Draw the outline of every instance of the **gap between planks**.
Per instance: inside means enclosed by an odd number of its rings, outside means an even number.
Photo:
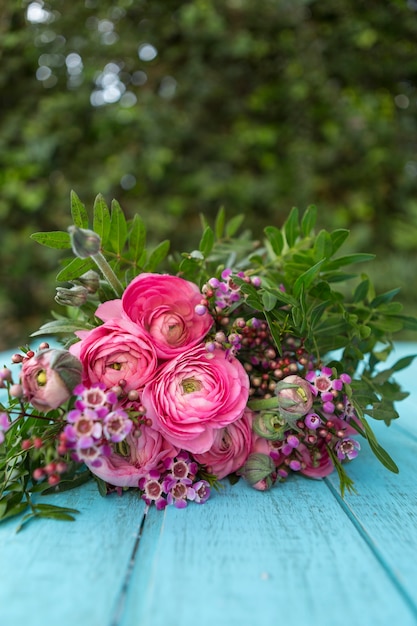
[[[123,615],[125,603],[129,588],[130,581],[132,576],[136,560],[137,553],[140,545],[141,539],[143,534],[149,506],[146,505],[135,539],[125,576],[120,590],[116,599],[115,608],[109,626],[119,626]]]
[[[353,511],[342,497],[338,491],[326,477],[322,480],[326,485],[350,521],[354,526],[376,559],[379,563],[394,586],[412,613],[417,618],[417,605],[414,599],[403,586],[392,570],[389,564],[383,556],[365,528]]]

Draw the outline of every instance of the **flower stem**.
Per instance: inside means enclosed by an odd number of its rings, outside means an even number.
[[[123,293],[123,287],[121,283],[114,272],[109,264],[101,252],[97,252],[99,253],[92,255],[92,257],[98,267],[109,284],[113,289],[115,293],[119,297],[121,297]]]
[[[266,399],[258,399],[252,400],[248,402],[248,407],[254,411],[258,411],[276,408],[278,408],[278,398],[274,396]]]

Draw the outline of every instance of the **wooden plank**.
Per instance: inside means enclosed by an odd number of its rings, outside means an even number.
[[[127,598],[125,611],[119,626],[141,625],[200,626],[251,626],[256,623],[265,624],[284,623],[288,626],[337,626],[377,624],[383,626],[416,624],[416,616],[370,548],[324,482],[311,481],[297,477],[267,494],[257,492],[242,483],[217,494],[204,506],[190,505],[186,512],[169,508],[162,515],[154,510],[150,510]]]
[[[348,516],[357,527],[367,544],[415,613],[417,622],[417,595],[416,591],[417,569],[417,439],[395,424],[388,429],[382,424],[377,424],[375,428],[379,441],[391,454],[398,464],[400,473],[397,475],[385,470],[374,457],[367,445],[363,446],[360,457],[349,466],[349,473],[357,485],[358,495],[347,495],[343,503],[337,494],[337,479],[333,474],[328,480],[333,492]]]
[[[80,489],[48,497],[48,501],[55,504],[78,508],[81,512],[74,523],[45,520],[33,522],[19,533],[15,532],[17,521],[12,519],[0,526],[0,598],[1,614],[0,623],[6,626],[21,626],[26,623],[32,626],[70,626],[104,626],[110,623],[118,609],[119,596],[124,583],[144,512],[144,504],[134,493],[127,493],[120,497],[114,494],[106,498],[101,497],[94,483],[89,483]]]

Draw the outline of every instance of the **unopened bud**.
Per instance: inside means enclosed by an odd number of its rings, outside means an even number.
[[[78,283],[87,289],[89,293],[96,293],[100,286],[100,277],[98,273],[93,270],[89,270],[80,276],[76,281]]]
[[[80,258],[87,258],[96,255],[100,251],[101,245],[101,239],[99,235],[93,231],[87,229],[83,229],[76,226],[71,226],[67,228],[70,235],[72,249],[75,255]]]
[[[239,474],[245,478],[250,485],[254,485],[270,476],[275,470],[274,463],[270,456],[260,453],[252,453],[248,458],[243,467],[239,470]]]
[[[57,293],[55,297],[55,301],[59,304],[65,306],[69,306],[80,307],[86,303],[88,294],[88,290],[82,286],[74,286],[70,288],[59,287],[55,288]]]

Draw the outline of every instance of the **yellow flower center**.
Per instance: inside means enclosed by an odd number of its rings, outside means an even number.
[[[46,372],[45,370],[41,370],[37,373],[36,378],[36,380],[37,384],[41,387],[46,385],[47,381],[47,377]]]
[[[201,381],[191,378],[186,378],[188,379],[184,379],[181,383],[182,389],[184,394],[189,394],[201,390],[203,386],[201,382]]]

